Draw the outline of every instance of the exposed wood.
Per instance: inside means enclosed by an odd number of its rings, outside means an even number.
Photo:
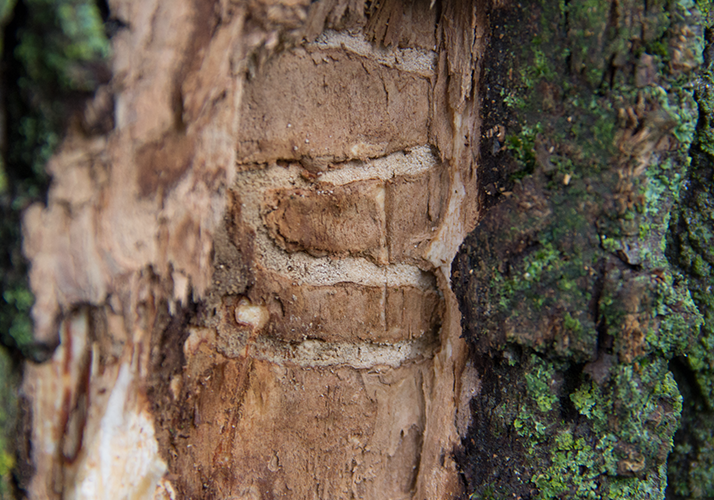
[[[356,1],[285,2],[128,2],[110,1],[111,12],[127,26],[113,38],[115,129],[92,139],[72,130],[49,166],[54,178],[47,207],[33,206],[25,215],[25,252],[32,263],[31,280],[37,299],[33,313],[38,341],[60,344],[49,363],[28,366],[24,390],[32,404],[32,458],[36,471],[28,491],[33,498],[451,498],[463,492],[453,454],[470,416],[467,400],[475,393],[479,378],[467,366],[457,303],[449,285],[450,264],[463,238],[477,221],[476,172],[479,130],[477,85],[484,42],[485,7],[478,3],[383,2],[374,10]]]

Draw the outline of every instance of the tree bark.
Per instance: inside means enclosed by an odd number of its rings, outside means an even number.
[[[60,344],[49,363],[27,367],[24,389],[32,404],[32,479],[27,489],[33,498],[264,498],[451,498],[463,492],[452,452],[468,422],[468,406],[458,406],[470,389],[457,303],[449,285],[450,262],[477,215],[475,171],[479,131],[477,86],[484,31],[483,6],[466,1],[431,7],[428,2],[215,3],[158,1],[149,3],[110,2],[112,14],[126,27],[113,37],[113,79],[105,90],[113,95],[116,126],[106,135],[90,137],[71,131],[47,167],[54,178],[46,207],[34,206],[25,213],[25,245],[36,302],[33,313],[37,341]]]
[[[527,13],[508,7],[492,11],[490,44],[485,61],[483,128],[479,173],[487,207],[476,230],[468,237],[454,263],[453,284],[462,307],[464,329],[481,382],[479,395],[472,401],[474,421],[460,453],[468,491],[487,498],[651,498],[705,498],[714,495],[711,467],[713,354],[708,297],[710,259],[702,253],[710,225],[702,220],[710,191],[701,186],[711,168],[711,157],[698,151],[709,143],[710,62],[700,68],[708,22],[694,2],[597,1],[593,2],[529,2]]]
[[[31,266],[36,341],[57,346],[50,361],[26,366],[23,388],[31,449],[25,459],[35,472],[23,483],[30,498],[459,498],[664,498],[668,455],[674,458],[672,498],[713,496],[714,482],[696,462],[710,458],[713,359],[707,315],[708,255],[698,227],[681,236],[707,199],[705,176],[711,166],[702,104],[710,69],[701,68],[706,19],[693,2],[597,0],[577,2],[443,1],[195,2],[113,0],[109,11],[123,28],[113,37],[112,80],[86,105],[85,118],[109,110],[115,127],[104,135],[73,127],[47,166],[53,179],[46,205],[34,205],[24,213],[24,248]]]

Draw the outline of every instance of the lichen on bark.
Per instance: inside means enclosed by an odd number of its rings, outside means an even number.
[[[675,438],[675,446],[669,461],[669,475],[673,498],[695,498],[714,497],[714,316],[714,302],[711,296],[711,287],[714,279],[712,250],[714,225],[712,217],[714,160],[712,142],[712,83],[712,32],[708,27],[705,33],[704,65],[695,86],[695,96],[700,109],[698,127],[690,153],[691,164],[686,191],[673,213],[668,237],[667,254],[671,262],[686,276],[693,300],[704,318],[697,340],[689,351],[674,365],[678,383],[684,396],[681,430]]]
[[[669,363],[684,365],[704,389],[711,383],[711,348],[707,342],[706,312],[691,279],[664,254],[672,211],[680,197],[691,162],[689,152],[700,115],[694,95],[708,21],[692,1],[659,2],[590,0],[581,2],[522,2],[492,11],[490,53],[486,55],[481,160],[482,203],[489,210],[462,247],[451,276],[461,301],[464,330],[484,379],[481,394],[474,404],[472,434],[463,440],[462,466],[474,498],[500,498],[516,493],[528,498],[664,498],[667,481],[667,462],[682,415],[682,394]],[[694,468],[694,457],[681,447],[681,463]],[[694,446],[703,454],[710,430]],[[681,488],[681,495],[695,495]]]

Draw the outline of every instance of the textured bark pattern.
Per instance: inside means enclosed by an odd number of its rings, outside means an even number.
[[[709,160],[697,153],[697,140],[706,143],[708,81],[695,72],[703,61],[706,3],[649,0],[560,2],[534,0],[506,3],[491,12],[490,41],[484,64],[489,70],[482,81],[484,133],[479,169],[486,207],[476,230],[467,238],[453,265],[453,284],[462,308],[464,333],[481,376],[481,390],[473,405],[473,419],[460,460],[469,489],[475,498],[530,498],[649,499],[708,497],[711,483],[705,442],[712,443],[705,400],[714,364],[710,330],[701,324],[711,317],[699,283],[711,284],[705,262],[687,241],[688,228],[669,224],[673,219],[696,225],[698,235],[710,234],[689,204],[678,216],[679,197],[705,205],[712,204],[697,183]],[[689,281],[676,266],[693,269],[700,282]],[[692,184],[683,183],[696,161]],[[693,247],[703,248],[699,235]],[[685,432],[674,435],[683,422]]]
[[[475,174],[479,132],[476,86],[484,15],[470,1],[432,7],[426,2],[388,1],[375,6],[353,1],[212,3],[155,1],[138,3],[110,1],[111,13],[127,26],[114,37],[114,76],[107,89],[114,95],[116,128],[104,137],[86,137],[72,130],[49,166],[54,178],[47,207],[33,206],[25,216],[26,252],[31,262],[37,340],[60,344],[49,364],[28,367],[24,389],[31,402],[33,477],[28,490],[32,498],[451,498],[462,491],[452,453],[469,421],[468,401],[479,381],[466,362],[457,304],[448,284],[450,263],[477,216]]]

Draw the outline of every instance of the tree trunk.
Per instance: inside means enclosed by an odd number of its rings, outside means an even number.
[[[71,131],[48,167],[54,178],[47,207],[33,206],[25,215],[25,250],[32,264],[35,334],[41,342],[61,342],[50,363],[28,366],[24,389],[32,403],[32,462],[36,470],[27,491],[35,498],[179,497],[184,498],[412,498],[450,498],[462,492],[452,451],[458,443],[456,408],[472,382],[461,378],[466,360],[456,300],[449,287],[450,262],[476,219],[475,157],[479,134],[476,89],[485,18],[471,1],[431,7],[427,1],[368,4],[343,1],[296,4],[156,2],[145,4],[112,2],[112,14],[126,27],[113,38],[113,79],[105,90],[113,95],[116,125],[108,135],[87,137]]]
[[[698,463],[711,459],[714,358],[707,314],[709,263],[706,237],[709,157],[706,117],[698,121],[697,102],[708,96],[708,66],[694,79],[702,60],[704,19],[694,2],[627,0],[563,2],[352,0],[217,2],[113,0],[108,7],[121,28],[113,37],[112,79],[86,106],[83,123],[113,112],[113,129],[101,135],[73,126],[47,166],[53,179],[46,206],[34,205],[24,215],[24,248],[31,265],[35,339],[57,347],[48,363],[27,365],[23,387],[31,447],[24,462],[35,471],[20,482],[31,498],[458,498],[663,498],[675,431],[676,496],[714,496],[714,481]],[[691,184],[683,192],[694,137]]]
[[[485,498],[664,498],[711,498],[714,494],[712,467],[714,355],[710,306],[711,256],[710,184],[710,60],[699,70],[709,22],[694,2],[638,1],[536,2],[529,2],[527,13],[509,7],[492,11],[490,44],[484,60],[483,137],[478,173],[487,209],[454,261],[453,284],[462,308],[464,329],[481,384],[472,404],[474,419],[460,456],[468,491]]]

